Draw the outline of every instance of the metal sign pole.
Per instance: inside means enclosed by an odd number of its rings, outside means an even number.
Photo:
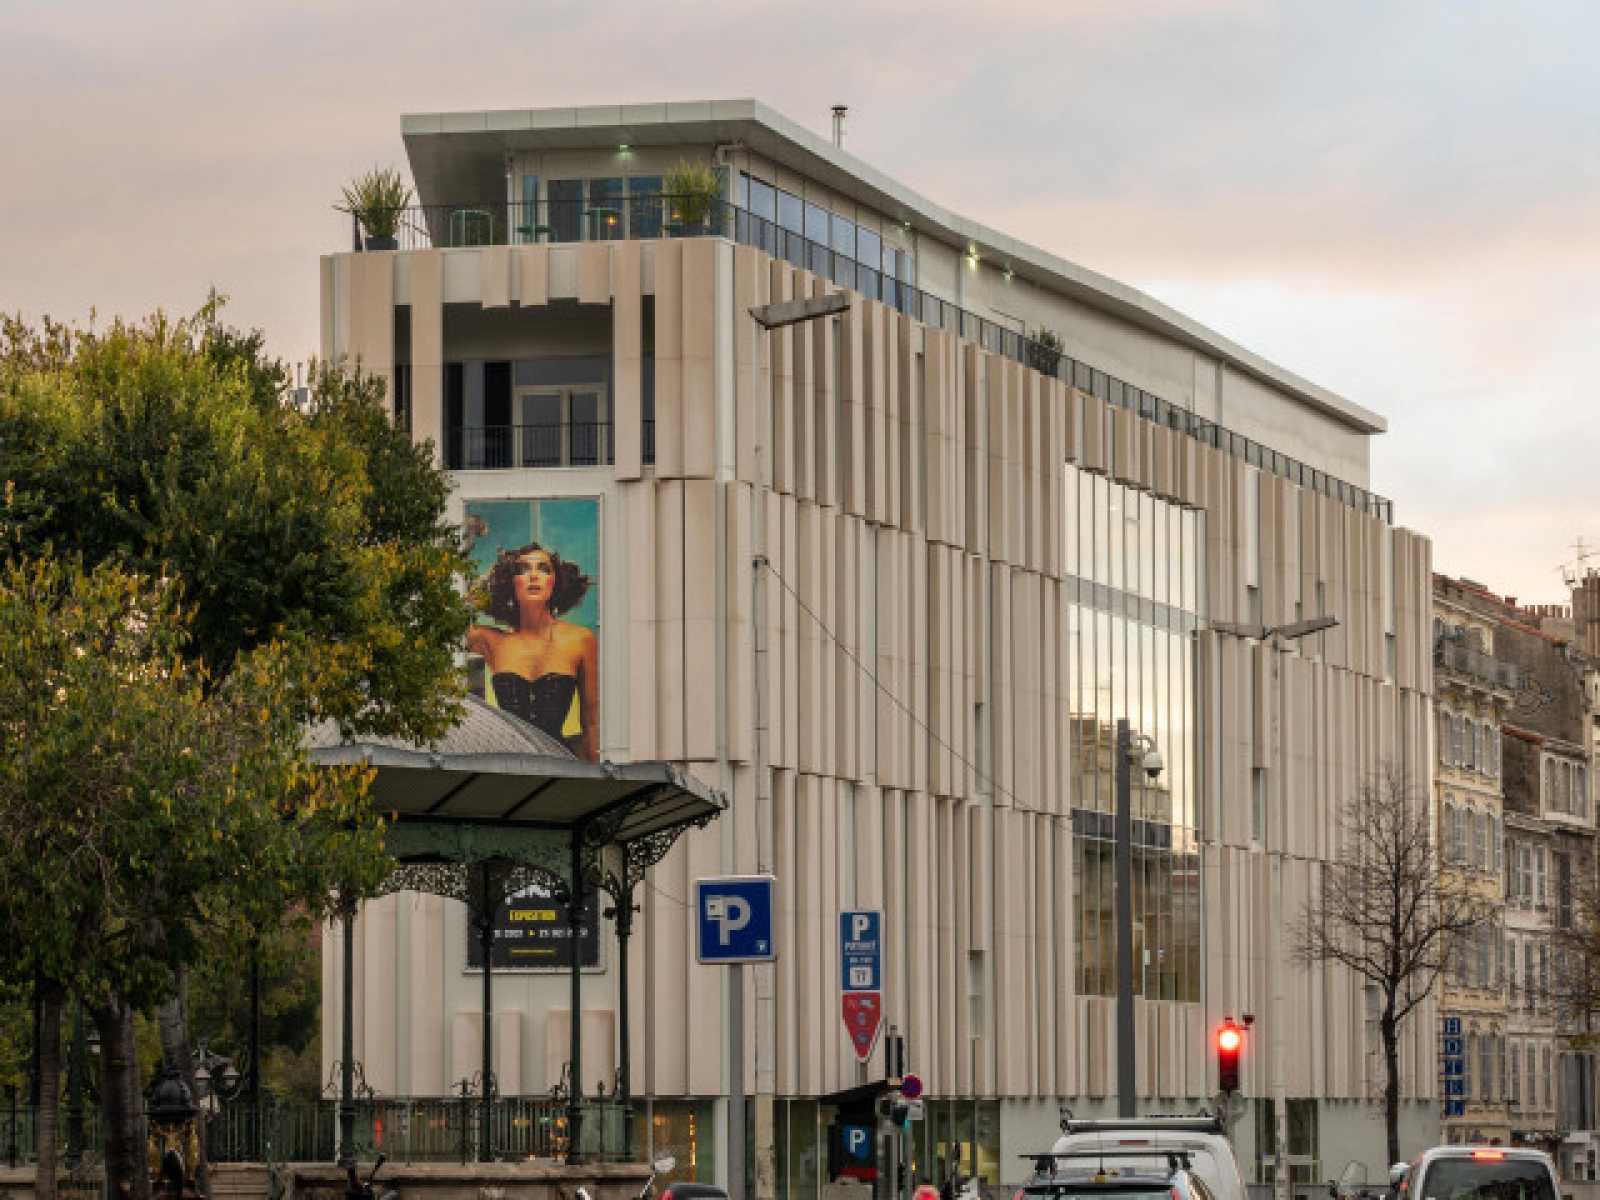
[[[728,1172],[729,1194],[732,1200],[746,1200],[746,1104],[744,1086],[745,1064],[744,1031],[744,966],[736,963],[728,969],[729,997],[729,1035]]]

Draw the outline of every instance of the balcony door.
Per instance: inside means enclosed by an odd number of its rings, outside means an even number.
[[[525,388],[518,391],[519,465],[526,467],[591,466],[611,461],[609,407],[603,385]]]

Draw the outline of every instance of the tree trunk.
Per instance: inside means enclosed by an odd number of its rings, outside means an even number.
[[[93,1013],[101,1035],[102,1105],[105,1146],[105,1170],[109,1195],[123,1200],[151,1200],[150,1178],[146,1158],[146,1134],[134,1036],[133,1010],[115,996],[107,1005]]]
[[[64,997],[62,988],[41,981],[37,1013],[39,1021],[38,1104],[36,1115],[36,1163],[34,1193],[37,1200],[55,1200],[57,1193],[57,1172],[61,1058],[60,1028]]]
[[[189,980],[187,968],[179,967],[175,973],[175,996],[157,1009],[157,1020],[164,1064],[179,1071],[200,1109],[196,1119],[197,1145],[197,1161],[192,1166],[194,1181],[200,1195],[210,1200],[211,1195],[206,1144],[206,1110],[195,1076],[196,1065],[189,1038],[187,1005]]]
[[[1387,1141],[1388,1164],[1393,1164],[1400,1161],[1398,1130],[1398,1110],[1400,1085],[1397,1023],[1392,1012],[1385,1012],[1380,1021],[1386,1073],[1385,1086],[1385,1121]]]

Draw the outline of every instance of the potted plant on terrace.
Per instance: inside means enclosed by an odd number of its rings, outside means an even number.
[[[682,234],[703,233],[709,216],[713,213],[721,195],[721,182],[717,172],[706,163],[681,160],[666,175],[664,180],[665,200],[669,207],[668,220]]]
[[[344,204],[335,206],[338,211],[349,213],[355,217],[365,234],[364,244],[366,251],[397,249],[396,234],[401,214],[410,202],[412,193],[396,169],[375,167],[343,187]]]

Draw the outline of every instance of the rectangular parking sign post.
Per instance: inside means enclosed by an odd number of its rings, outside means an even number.
[[[735,876],[701,879],[695,882],[695,906],[697,917],[697,960],[702,963],[732,965],[775,961],[777,955],[773,934],[774,876]]]
[[[847,910],[840,913],[840,985],[842,997],[842,1017],[855,1054],[859,1062],[865,1064],[871,1056],[882,1022],[882,914],[876,910]]]
[[[841,911],[840,917],[841,987],[843,991],[881,991],[881,912],[874,910]]]

